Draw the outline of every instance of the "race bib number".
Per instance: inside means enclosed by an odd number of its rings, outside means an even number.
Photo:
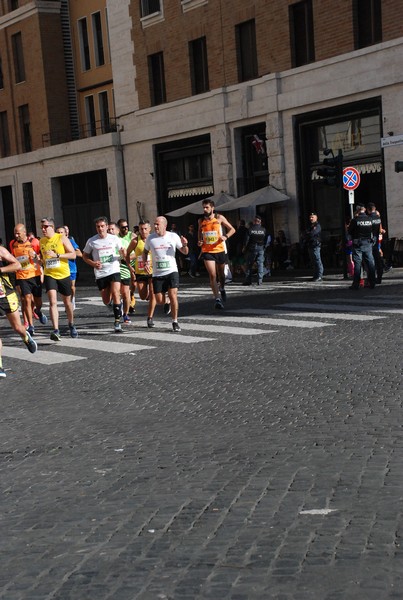
[[[144,262],[143,258],[140,254],[140,256],[136,257],[136,265],[138,270],[145,270],[146,265],[150,266],[150,261]]]
[[[103,250],[99,250],[99,256],[101,264],[113,263],[114,257],[112,249],[101,249]]]
[[[20,262],[21,270],[24,270],[29,269],[30,265],[30,263],[29,256],[20,256],[16,259]]]
[[[170,267],[170,262],[167,260],[160,260],[158,261],[157,262],[157,269],[162,269],[160,270],[166,269]]]
[[[47,258],[46,261],[46,269],[49,270],[55,269],[60,267],[60,262],[59,258]]]
[[[204,240],[205,244],[213,244],[217,242],[218,240],[218,234],[216,231],[213,231],[209,232],[205,232],[204,235]]]

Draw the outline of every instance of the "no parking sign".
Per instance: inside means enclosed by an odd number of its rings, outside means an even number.
[[[355,190],[359,186],[360,182],[360,175],[357,169],[353,167],[347,167],[343,169],[343,185],[344,189],[349,190]]]

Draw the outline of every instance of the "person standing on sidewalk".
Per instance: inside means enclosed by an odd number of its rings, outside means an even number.
[[[378,212],[374,203],[368,203],[366,209],[367,207],[367,214],[372,218],[373,224],[373,241],[372,250],[375,264],[376,276],[376,284],[381,284],[384,270],[383,258],[381,254],[381,245],[380,241],[385,231],[382,227],[382,223],[379,211]]]
[[[321,227],[318,219],[318,215],[314,212],[312,212],[309,217],[310,223],[309,227],[305,230],[304,239],[307,246],[311,265],[313,268],[313,275],[312,280],[315,282],[322,282],[324,270],[321,258]]]
[[[181,329],[178,323],[178,298],[177,294],[179,283],[178,265],[175,256],[176,251],[179,250],[183,255],[187,256],[189,250],[187,240],[183,235],[179,237],[176,233],[167,231],[167,222],[166,218],[162,216],[158,216],[154,222],[155,233],[149,235],[145,241],[143,253],[143,262],[144,268],[147,273],[151,273],[151,268],[148,259],[149,252],[151,252],[152,260],[152,282],[155,296],[156,304],[164,304],[165,300],[165,294],[167,293],[170,300],[170,304],[172,317],[172,327],[174,332],[180,332]]]
[[[225,244],[228,240],[235,232],[234,228],[223,215],[215,213],[215,203],[210,199],[206,199],[202,201],[203,213],[203,217],[198,220],[198,237],[202,252],[205,267],[209,276],[210,286],[214,296],[216,309],[223,309],[226,300],[225,281],[225,267],[227,260]],[[219,287],[217,281],[217,276],[219,281]]]
[[[8,277],[9,273],[18,271],[21,267],[20,262],[4,247],[0,245],[0,315],[5,315],[14,331],[19,334],[29,352],[35,353],[37,349],[37,345],[29,333],[22,324],[19,312],[19,303],[17,294]],[[2,343],[0,339],[0,379],[7,376],[3,368],[1,355]]]
[[[266,228],[262,224],[261,217],[257,215],[253,218],[253,223],[249,229],[245,247],[246,259],[246,277],[243,285],[251,285],[252,281],[252,272],[255,261],[257,265],[258,285],[262,285],[263,281],[264,258],[267,236]]]
[[[120,291],[121,287],[120,264],[121,259],[125,260],[126,254],[122,246],[121,239],[116,235],[108,233],[108,219],[102,216],[95,219],[95,223],[97,234],[87,240],[86,244],[83,250],[83,260],[94,269],[95,279],[103,302],[107,307],[112,299],[114,318],[114,329],[115,333],[121,333],[122,329],[120,321],[122,317]]]
[[[57,292],[61,295],[68,320],[69,331],[72,338],[78,338],[78,333],[74,324],[74,313],[71,298],[71,285],[70,272],[68,260],[76,258],[76,254],[70,241],[65,234],[55,233],[55,226],[53,218],[42,218],[41,225],[43,236],[40,240],[40,247],[44,272],[44,282],[49,301],[49,311],[54,330],[49,337],[54,341],[60,341],[61,338],[59,328],[59,313],[57,303]]]
[[[375,268],[375,263],[372,250],[373,242],[373,234],[375,227],[372,217],[366,214],[365,207],[357,204],[356,211],[356,215],[351,221],[348,229],[352,239],[353,245],[353,251],[354,273],[353,282],[350,289],[360,289],[361,269],[363,259],[366,264],[368,275],[369,287],[374,288],[376,283]]]

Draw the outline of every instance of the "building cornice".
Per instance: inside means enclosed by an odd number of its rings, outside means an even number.
[[[5,15],[0,18],[0,30],[8,27],[35,15],[40,14],[60,14],[61,2],[53,0],[34,0],[34,1],[11,12]]]

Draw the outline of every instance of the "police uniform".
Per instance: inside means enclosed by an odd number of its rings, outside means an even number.
[[[246,247],[246,260],[247,266],[245,284],[250,285],[252,278],[252,271],[254,263],[256,262],[258,275],[258,285],[261,285],[263,280],[263,273],[264,257],[265,243],[267,236],[266,228],[261,225],[261,223],[254,223],[249,229]]]
[[[369,283],[371,288],[375,288],[375,264],[372,250],[375,225],[372,216],[368,215],[364,212],[360,212],[357,216],[352,219],[349,226],[349,232],[352,238],[353,250],[354,273],[352,289],[358,289],[361,277],[361,269],[363,258],[367,266]]]
[[[373,241],[372,250],[375,264],[376,276],[376,283],[380,284],[382,280],[384,266],[382,257],[380,251],[380,244],[379,240],[381,232],[381,219],[375,210],[369,215],[372,219],[373,223]]]

